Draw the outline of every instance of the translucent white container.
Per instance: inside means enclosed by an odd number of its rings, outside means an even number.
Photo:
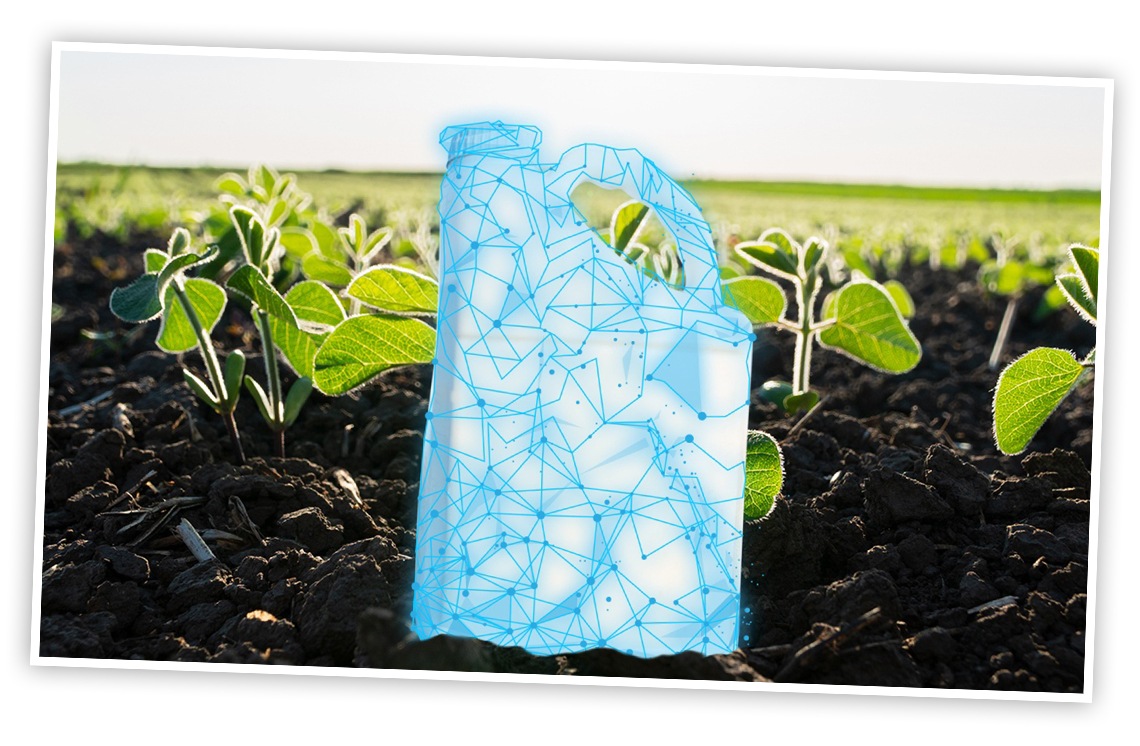
[[[440,200],[441,242],[438,338],[421,473],[412,623],[421,638],[442,634],[469,636],[546,655],[606,646],[644,657],[693,650],[711,655],[737,648],[744,474],[752,332],[743,314],[723,303],[711,233],[690,195],[637,152],[589,144],[570,149],[552,166],[538,162],[539,130],[495,122],[447,128],[440,139],[450,152]],[[651,206],[677,242],[687,280],[681,291],[651,280],[616,254],[570,205],[569,192],[583,179],[635,195]]]

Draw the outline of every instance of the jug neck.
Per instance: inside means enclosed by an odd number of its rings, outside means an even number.
[[[474,156],[480,158],[500,158],[518,162],[529,163],[537,159],[541,133],[535,126],[505,124],[497,121],[460,125],[448,127],[441,133],[440,142],[448,151],[448,166],[465,157]]]

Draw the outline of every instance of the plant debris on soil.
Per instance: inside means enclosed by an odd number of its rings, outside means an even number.
[[[39,655],[53,657],[273,664],[1063,692],[1083,691],[1093,405],[1091,380],[1070,396],[1021,457],[1001,456],[990,437],[990,402],[997,375],[986,364],[1005,302],[982,295],[971,268],[959,271],[906,267],[899,276],[919,303],[911,325],[925,352],[917,369],[901,377],[880,375],[829,351],[817,352],[814,381],[825,401],[803,421],[786,418],[755,395],[749,423],[782,441],[786,484],[770,516],[745,524],[740,649],[729,655],[683,654],[646,660],[604,649],[547,658],[454,636],[419,640],[409,633],[417,480],[431,370],[427,365],[395,370],[358,392],[333,399],[315,394],[288,435],[288,459],[271,458],[271,438],[247,397],[236,412],[249,462],[236,466],[221,419],[199,404],[182,381],[181,359],[154,349],[155,328],[122,326],[106,308],[111,288],[140,272],[141,249],[98,235],[81,247],[66,243],[55,252],[53,299],[63,310],[52,324]],[[1018,315],[1006,361],[1042,343],[1085,352],[1095,344],[1094,331],[1066,309],[1035,322],[1032,293]],[[790,375],[791,337],[761,330],[752,384]],[[251,323],[232,306],[217,333],[224,349],[245,348],[258,371]],[[176,531],[185,521],[203,539],[216,558],[196,560]],[[196,352],[183,361],[200,370]]]

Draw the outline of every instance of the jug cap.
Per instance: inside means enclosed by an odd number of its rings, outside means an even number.
[[[535,126],[505,124],[500,121],[449,126],[440,135],[440,142],[448,151],[448,161],[464,155],[475,154],[515,158],[526,157],[535,154],[541,141],[541,131]]]

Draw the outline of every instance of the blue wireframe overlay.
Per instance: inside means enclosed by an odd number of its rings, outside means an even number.
[[[539,129],[496,122],[449,127],[440,136],[449,156],[440,199],[441,240],[438,336],[420,482],[412,627],[420,637],[458,634],[548,655],[607,647],[644,657],[693,650],[709,655],[737,648],[740,602],[741,531],[752,331],[743,314],[724,304],[711,232],[691,196],[637,151],[587,144],[569,149],[553,166],[538,161]],[[635,195],[650,206],[675,239],[685,268],[686,286],[678,291],[652,279],[617,255],[571,204],[570,193],[583,179]]]

